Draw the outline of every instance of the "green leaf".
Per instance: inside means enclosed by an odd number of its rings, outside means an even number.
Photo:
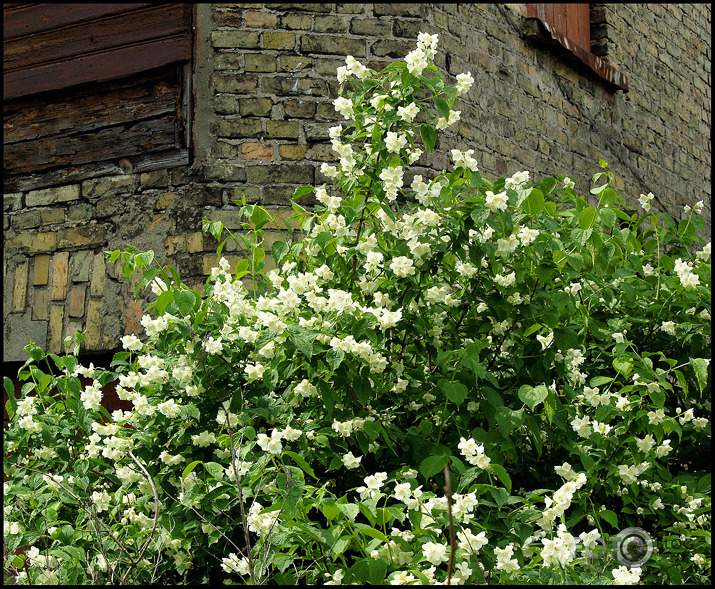
[[[706,387],[708,378],[707,371],[708,364],[705,359],[699,358],[690,358],[690,363],[694,370],[701,394]]]
[[[427,123],[422,123],[420,126],[420,135],[424,143],[425,147],[427,153],[431,153],[434,149],[436,142],[436,134],[432,126]]]
[[[315,188],[311,186],[300,186],[295,189],[292,199],[294,200],[311,193],[315,192]]]
[[[518,394],[519,398],[533,411],[536,406],[544,401],[548,395],[549,389],[543,384],[536,387],[532,387],[529,385],[524,385],[519,389]]]
[[[174,290],[169,290],[161,293],[158,298],[156,302],[156,309],[158,315],[162,315],[167,307],[173,302],[174,298]]]
[[[214,462],[208,462],[203,465],[212,477],[218,480],[222,480],[224,475],[224,468],[221,464]]]
[[[177,290],[174,294],[174,300],[181,315],[184,316],[190,315],[194,307],[196,300],[195,294],[188,290]]]
[[[182,473],[182,480],[186,478],[196,467],[197,465],[201,464],[201,461],[197,460],[195,460],[186,466]]]
[[[618,372],[627,377],[630,372],[631,372],[632,364],[631,362],[625,359],[619,358],[615,358],[612,363],[613,366]]]
[[[349,518],[351,522],[354,522],[356,518],[360,511],[358,505],[354,504],[343,504],[337,503],[336,505],[341,512]]]
[[[313,478],[317,480],[317,478],[313,470],[304,458],[300,455],[292,451],[284,450],[282,454],[288,456],[307,474]]]
[[[612,526],[618,530],[618,518],[616,513],[610,510],[599,511],[598,515]]]
[[[262,229],[265,224],[270,220],[270,214],[262,207],[256,205],[250,218],[251,221],[254,225],[256,230]]]
[[[9,377],[5,376],[3,378],[3,383],[4,389],[8,397],[8,401],[6,403],[6,407],[8,414],[8,416],[11,420],[16,412],[16,406],[15,391],[14,386],[12,381]]]
[[[450,109],[446,101],[439,97],[435,97],[434,102],[437,108],[440,113],[445,118],[449,118]]]
[[[539,190],[534,187],[521,204],[521,208],[527,215],[534,216],[538,214],[544,209],[545,203],[544,194]]]
[[[682,389],[682,395],[685,400],[688,394],[688,383],[686,378],[681,371],[676,369],[674,372],[679,383]]]
[[[511,480],[505,468],[498,464],[491,463],[490,465],[492,469],[496,475],[505,487],[508,493],[511,493],[512,484]]]
[[[446,382],[442,384],[442,388],[447,398],[453,402],[458,406],[464,401],[468,393],[467,387],[461,383],[457,382]]]
[[[617,218],[616,213],[612,210],[608,208],[599,208],[599,216],[601,221],[606,228],[611,228],[615,225]]]
[[[450,458],[446,455],[439,455],[437,456],[431,456],[423,460],[420,465],[420,471],[427,480],[442,470]]]
[[[383,542],[388,542],[389,540],[383,533],[376,529],[370,527],[360,528],[359,532],[370,537],[375,538]]]
[[[522,409],[514,411],[505,406],[497,408],[495,418],[501,432],[505,435],[507,435],[522,424],[524,420],[524,410]]]

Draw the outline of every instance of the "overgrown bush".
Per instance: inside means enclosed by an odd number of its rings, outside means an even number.
[[[19,379],[26,381],[17,400],[8,379],[10,426],[4,438],[4,566],[16,570],[19,583],[434,583],[706,583],[710,569],[710,243],[702,247],[699,202],[680,223],[650,207],[651,194],[639,197],[644,216],[613,189],[606,163],[594,177],[589,204],[568,176],[533,181],[526,170],[491,183],[480,175],[472,151],[452,150],[453,170],[404,184],[405,169],[435,148],[436,132],[459,120],[456,101],[474,82],[468,73],[449,86],[431,62],[438,38],[420,33],[417,49],[377,74],[350,57],[338,71],[341,93],[334,106],[351,123],[330,133],[340,164],[322,166],[334,186],[298,188],[296,198],[315,192],[315,213],[295,204],[298,231],[290,222],[270,253],[277,267],[266,272],[265,230],[281,222],[263,207],[240,203],[244,230],[231,234],[220,223],[205,221],[204,230],[219,238],[218,257],[229,238],[246,252],[234,272],[222,257],[201,292],[187,288],[176,271],[133,247],[108,253],[111,262],[121,260],[125,277],[141,272],[137,293],[149,286],[157,296],[142,321],[146,334],[126,336],[109,369],[82,366],[74,354],[47,354],[31,343]],[[133,410],[106,412],[100,386],[119,379],[118,396],[132,402]],[[81,334],[67,344],[77,354]],[[83,388],[78,376],[94,379]]]

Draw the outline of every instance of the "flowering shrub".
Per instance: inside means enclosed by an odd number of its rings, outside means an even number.
[[[157,296],[142,321],[145,334],[126,336],[109,369],[82,366],[74,354],[47,354],[30,342],[18,400],[7,378],[11,423],[4,439],[4,560],[20,583],[394,583],[706,583],[710,571],[709,377],[710,315],[710,249],[696,233],[704,224],[696,204],[682,223],[650,209],[650,195],[638,199],[646,215],[626,211],[603,161],[588,203],[568,176],[533,181],[528,170],[491,182],[480,176],[474,150],[451,150],[453,169],[430,179],[415,174],[407,186],[406,169],[435,148],[436,132],[460,120],[455,104],[475,80],[465,73],[450,87],[432,63],[438,37],[421,33],[416,50],[377,74],[349,56],[338,72],[341,95],[333,104],[349,123],[329,132],[340,163],[321,167],[333,186],[300,187],[295,198],[314,192],[318,202],[313,213],[294,203],[299,230],[290,225],[270,252],[277,267],[269,271],[263,242],[267,225],[278,223],[265,208],[240,202],[244,231],[233,233],[207,220],[203,229],[219,239],[219,262],[201,292],[187,288],[176,271],[133,247],[108,253],[129,279],[136,271]],[[656,543],[650,560],[604,548],[622,529],[644,529]],[[102,385],[117,380],[119,398],[132,402],[132,410],[109,412],[102,407]],[[246,252],[234,271],[220,253],[229,238]],[[66,344],[76,353],[82,334]]]

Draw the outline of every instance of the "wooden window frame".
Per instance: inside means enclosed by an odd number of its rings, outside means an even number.
[[[552,48],[561,48],[563,55],[577,58],[573,62],[583,64],[593,74],[607,83],[609,87],[626,92],[629,90],[627,77],[603,58],[591,53],[591,20],[589,4],[545,4],[527,3],[526,36],[530,40],[547,45]]]
[[[174,132],[164,125],[161,143],[143,153],[134,146],[123,151],[121,141],[111,158],[100,156],[95,160],[49,166],[45,163],[34,170],[5,173],[4,192],[16,192],[75,182],[101,176],[142,172],[191,164],[193,103],[192,83],[196,30],[196,5],[185,4],[5,4],[4,9],[4,108],[6,125],[8,113],[24,104],[35,106],[104,95],[116,88],[119,93],[134,80],[142,78],[170,81],[177,104],[169,112],[174,111]],[[55,141],[70,141],[60,133]],[[10,144],[4,143],[6,155]],[[105,119],[112,119],[108,110]],[[99,110],[100,121],[104,118]]]

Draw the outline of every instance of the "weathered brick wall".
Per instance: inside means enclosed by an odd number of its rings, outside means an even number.
[[[4,195],[4,361],[25,360],[22,348],[29,338],[56,353],[64,336],[80,328],[87,331],[85,352],[116,349],[122,334],[137,330],[146,300],[134,301],[117,265],[106,263],[101,252],[130,244],[155,251],[160,260],[172,262],[194,287],[201,284],[215,262],[214,239],[201,235],[201,218],[207,215],[237,229],[234,200],[243,192],[249,199],[277,209],[287,205],[296,185],[324,182],[319,163],[336,160],[327,140],[328,128],[342,120],[330,104],[338,89],[334,71],[351,54],[376,70],[412,50],[419,30],[440,34],[437,65],[453,77],[469,69],[477,82],[460,103],[461,121],[443,134],[436,153],[423,157],[411,172],[429,175],[449,164],[446,155],[451,147],[474,148],[483,175],[494,178],[528,168],[538,177],[569,173],[585,193],[600,157],[607,161],[617,177],[617,186],[634,206],[639,193],[651,191],[656,195],[656,207],[681,217],[682,205],[704,200],[709,239],[711,207],[710,200],[710,4],[608,4],[601,8],[600,53],[628,76],[630,92],[613,91],[582,68],[567,64],[563,55],[524,39],[525,5],[429,4],[218,4],[197,7],[197,54],[194,79],[194,161],[187,167],[90,179],[76,184]],[[229,247],[228,254],[235,264],[239,255]],[[269,234],[267,247],[277,236]]]

